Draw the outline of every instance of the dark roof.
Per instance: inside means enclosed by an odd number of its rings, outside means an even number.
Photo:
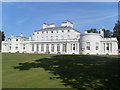
[[[72,29],[80,33],[79,31],[71,27],[61,26],[59,27],[52,27],[43,29],[37,30],[36,31],[36,32],[41,31],[46,31],[59,30],[64,30],[68,29],[66,30]]]

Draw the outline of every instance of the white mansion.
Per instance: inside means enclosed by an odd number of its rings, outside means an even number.
[[[88,33],[86,30],[84,34],[81,34],[80,32],[73,28],[73,23],[69,21],[66,22],[63,22],[60,27],[55,27],[55,24],[49,24],[49,25],[45,23],[43,24],[43,28],[39,30],[34,32],[34,34],[30,37],[28,38],[24,37],[22,33],[18,36],[10,35],[12,36],[8,37],[8,40],[2,42],[2,52],[7,53],[17,53],[15,52],[24,53],[51,53],[55,54],[59,53],[66,54],[102,54],[117,55],[118,53],[118,45],[117,38],[104,38],[104,33],[102,29],[100,29],[100,33]]]

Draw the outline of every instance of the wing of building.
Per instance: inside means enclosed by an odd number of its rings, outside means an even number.
[[[43,23],[43,28],[39,30],[36,30],[31,37],[28,38],[23,36],[22,32],[20,35],[21,36],[17,36],[11,35],[10,38],[9,36],[7,41],[3,41],[2,44],[2,52],[7,53],[17,53],[15,52],[22,53],[51,53],[55,54],[59,53],[66,54],[104,54],[117,55],[118,53],[118,51],[117,38],[104,38],[104,33],[102,29],[101,28],[100,33],[87,33],[87,31],[85,31],[85,34],[82,34],[77,30],[73,28],[73,23],[69,21],[65,22],[63,22],[60,27],[56,27],[55,24],[49,24]]]

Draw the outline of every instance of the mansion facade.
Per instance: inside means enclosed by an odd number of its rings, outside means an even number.
[[[10,35],[12,36],[8,37],[8,40],[2,42],[2,52],[5,53],[40,53],[44,53],[59,54],[57,53],[66,54],[102,54],[117,55],[118,53],[118,43],[117,38],[104,38],[104,32],[101,28],[100,31],[100,33],[88,33],[86,30],[84,34],[82,34],[77,30],[73,28],[73,23],[69,21],[61,23],[63,24],[60,25],[62,26],[56,27],[55,24],[49,24],[43,23],[43,28],[34,32],[32,36],[28,38],[23,36],[22,32],[19,36]]]

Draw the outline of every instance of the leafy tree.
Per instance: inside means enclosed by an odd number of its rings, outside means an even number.
[[[99,32],[95,29],[90,28],[92,29],[88,30],[87,29],[88,33],[97,33]]]
[[[113,33],[112,31],[103,29],[104,31],[104,36],[105,38],[109,38],[112,37]]]
[[[118,43],[118,47],[120,50],[120,21],[118,21],[115,25],[115,27],[113,29],[113,37],[117,37]]]
[[[5,40],[5,36],[4,32],[1,32],[0,30],[0,52],[1,50],[1,42]]]

